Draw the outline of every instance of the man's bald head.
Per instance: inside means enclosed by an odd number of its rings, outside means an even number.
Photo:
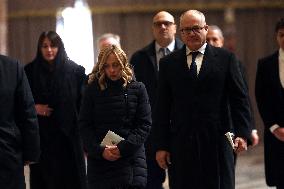
[[[224,39],[222,31],[219,27],[215,25],[211,25],[210,27],[209,25],[208,32],[206,38],[207,42],[213,46],[218,47],[223,47],[224,43]]]
[[[154,38],[159,45],[163,47],[165,47],[167,46],[174,40],[176,32],[176,27],[175,23],[174,18],[171,14],[165,11],[159,11],[153,18],[153,25],[152,27]]]
[[[166,21],[170,22],[175,23],[174,17],[168,12],[166,11],[161,11],[157,13],[153,18],[153,23],[160,21]]]

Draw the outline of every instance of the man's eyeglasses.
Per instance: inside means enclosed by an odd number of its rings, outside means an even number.
[[[182,29],[180,29],[181,34],[190,34],[191,32],[196,33],[200,33],[200,31],[204,28],[206,27],[204,26],[202,27],[198,26],[194,26],[192,27],[186,27]]]
[[[163,24],[165,27],[168,27],[172,25],[174,25],[174,23],[169,21],[157,21],[159,22],[154,22],[153,25],[158,28],[159,26],[160,28]]]

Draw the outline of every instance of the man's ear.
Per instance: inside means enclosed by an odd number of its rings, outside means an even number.
[[[206,25],[205,24],[204,29],[208,32],[209,27],[210,26]]]

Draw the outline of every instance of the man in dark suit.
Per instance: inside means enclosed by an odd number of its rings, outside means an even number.
[[[247,145],[246,141],[250,136],[249,128],[250,118],[248,95],[237,62],[236,57],[231,53],[224,49],[214,47],[206,43],[206,36],[208,29],[206,23],[204,14],[196,10],[189,10],[182,14],[180,18],[180,27],[181,37],[185,45],[182,49],[174,52],[160,61],[157,112],[157,124],[153,131],[158,149],[156,153],[156,158],[160,167],[169,171],[169,181],[171,189],[234,189],[235,185],[234,180],[234,170],[233,149],[228,140],[226,139],[225,134],[230,128],[228,127],[226,109],[230,103],[232,117],[236,137],[234,141],[234,148],[237,153],[247,149]]]
[[[39,134],[37,118],[32,95],[23,67],[16,61],[5,56],[0,55],[0,105],[1,103],[0,112],[0,188],[11,189],[25,189],[24,170],[24,165],[28,165],[30,162],[34,162],[38,159],[40,150],[39,143]]]
[[[153,126],[157,123],[153,114],[156,105],[158,80],[158,76],[159,60],[164,56],[176,50],[181,48],[183,44],[179,39],[175,38],[176,30],[176,25],[173,16],[169,13],[165,11],[161,11],[156,14],[153,18],[153,23],[152,28],[154,39],[151,43],[142,49],[135,52],[131,58],[130,63],[133,65],[136,79],[144,83],[146,87],[148,93],[152,111]],[[159,167],[155,159],[155,153],[153,141],[153,136],[151,133],[146,142],[146,154],[147,160],[148,178],[147,185],[146,189],[161,189],[163,183],[165,179],[165,171]]]
[[[284,17],[277,22],[275,29],[277,41],[279,46],[279,50],[267,57],[263,58],[258,61],[257,73],[256,78],[255,91],[256,99],[259,111],[265,126],[264,133],[264,141],[265,163],[265,169],[266,181],[268,186],[275,186],[279,189],[284,189],[284,113],[284,44]]]

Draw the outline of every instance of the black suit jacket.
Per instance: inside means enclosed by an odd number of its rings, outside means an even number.
[[[150,44],[143,48],[144,49],[139,50],[133,54],[130,60],[131,65],[133,66],[136,79],[136,80],[144,83],[147,90],[152,111],[152,114],[153,124],[156,124],[154,113],[154,110],[156,105],[158,81],[158,71],[156,55],[155,48],[155,41],[152,41]],[[148,158],[156,159],[155,158],[155,151],[152,144],[153,142],[151,133],[146,143],[146,154]],[[182,48],[183,44],[177,37],[175,40],[175,50]]]
[[[5,56],[0,55],[0,133],[0,188],[14,189],[23,188],[25,187],[24,180],[24,170],[23,172],[24,161],[37,161],[40,151],[38,123],[32,94],[22,65],[18,62]]]
[[[170,182],[171,188],[205,188],[218,189],[223,188],[230,189],[234,189],[234,174],[233,151],[224,135],[230,128],[227,122],[228,118],[228,113],[226,113],[228,98],[230,103],[232,118],[236,135],[248,139],[250,135],[250,115],[247,91],[240,72],[235,56],[231,53],[223,49],[214,47],[208,44],[206,48],[200,72],[196,81],[190,74],[187,62],[186,51],[185,47],[171,54],[160,61],[159,83],[158,93],[157,112],[157,121],[158,123],[154,129],[154,135],[157,140],[158,149],[169,151],[171,155],[170,176]]]
[[[284,90],[282,85],[281,85],[279,73],[279,63],[278,59],[279,55],[279,50],[273,54],[258,61],[258,65],[256,79],[255,91],[256,99],[259,111],[265,126],[264,135],[265,159],[265,169],[266,181],[269,186],[281,185],[282,187],[284,184],[284,179],[283,181],[284,173],[284,143],[279,140],[271,133],[269,129],[272,125],[277,124],[281,127],[284,127]]]

